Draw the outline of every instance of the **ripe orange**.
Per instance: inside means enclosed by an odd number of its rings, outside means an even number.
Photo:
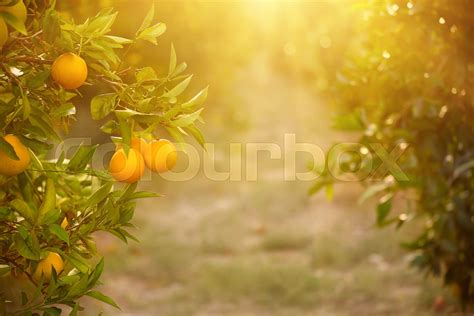
[[[69,224],[67,217],[64,217],[64,218],[60,225],[63,229],[68,229],[66,228],[70,225]]]
[[[175,165],[177,161],[177,154],[176,147],[169,141],[165,139],[161,139],[152,142],[148,145],[142,153],[144,157],[146,166],[151,170],[155,172],[162,173],[171,170]]]
[[[138,181],[143,176],[144,172],[144,161],[143,157],[139,151],[130,147],[127,158],[124,149],[120,148],[114,153],[111,159],[109,165],[109,171],[116,180],[120,182],[130,183],[134,183]]]
[[[49,282],[51,278],[52,272],[53,267],[58,275],[63,271],[64,266],[64,262],[59,254],[53,252],[49,252],[47,257],[39,262],[35,271],[33,275],[33,279],[38,282],[40,281],[43,275],[44,282]]]
[[[148,145],[148,143],[142,138],[133,137],[131,143],[131,147],[137,150],[143,154],[143,152],[147,149]]]
[[[19,160],[15,160],[10,158],[5,152],[0,149],[0,174],[8,176],[12,176],[17,175],[23,172],[28,166],[30,162],[30,155],[26,146],[24,146],[18,138],[11,134],[7,134],[9,135],[4,136],[4,140],[10,144],[13,148]]]
[[[87,78],[88,71],[86,62],[79,56],[73,53],[65,53],[56,58],[52,66],[51,73],[54,80],[59,84],[66,89],[74,89],[78,88],[83,85]]]

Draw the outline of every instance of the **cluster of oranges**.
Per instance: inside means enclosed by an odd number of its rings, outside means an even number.
[[[87,66],[84,60],[74,53],[65,53],[56,58],[52,66],[51,73],[53,80],[66,89],[75,89],[83,85],[87,77]],[[30,156],[27,147],[21,142],[17,136],[10,134],[3,137],[3,139],[12,146],[19,160],[11,159],[4,150],[0,150],[0,160],[3,164],[0,164],[0,175],[11,176],[17,175],[25,171],[30,162]],[[13,9],[15,12],[25,12],[24,16],[26,17],[26,9],[23,11],[24,6],[23,2],[19,2],[15,5],[10,7],[0,7],[0,12],[8,9],[11,14]],[[1,45],[2,25],[3,19],[0,16],[0,43]]]
[[[122,145],[118,145],[109,165],[109,170],[111,174],[117,181],[127,183],[134,183],[140,180],[144,173],[145,164],[151,171],[159,173],[168,171],[176,165],[177,153],[175,146],[167,140],[163,139],[155,140],[148,144],[144,139],[136,138],[132,138],[131,146],[127,155]],[[65,53],[57,58],[53,64],[51,73],[54,80],[59,84],[66,89],[75,89],[81,86],[85,81],[87,77],[87,64],[81,57],[73,53]]]
[[[176,165],[177,153],[175,146],[167,140],[163,139],[155,140],[149,143],[140,138],[133,138],[131,146],[127,155],[122,145],[118,145],[109,165],[109,170],[114,178],[119,182],[132,183],[137,182],[143,176],[145,165],[152,171],[159,173],[168,171]],[[87,78],[88,71],[86,62],[79,56],[73,53],[65,53],[56,58],[52,66],[51,73],[53,80],[66,89],[76,89],[83,85]],[[1,160],[0,171],[0,175],[12,176],[17,175],[25,171],[30,162],[30,158],[28,150],[15,135],[8,134],[3,139],[12,146],[19,159],[17,160],[10,158],[4,150],[0,150],[0,162]]]
[[[145,165],[153,172],[165,172],[171,169],[176,164],[177,154],[175,146],[167,140],[161,139],[148,142],[140,138],[133,138],[127,155],[122,145],[118,145],[109,165],[109,170],[114,179],[120,182],[131,183],[137,182],[143,176]],[[73,53],[65,53],[56,58],[52,66],[51,74],[54,81],[66,89],[76,89],[83,85],[87,78],[87,64],[81,57]],[[19,159],[11,159],[4,150],[0,149],[0,175],[7,176],[14,176],[20,174],[26,170],[30,163],[30,156],[28,148],[23,144],[17,136],[9,134],[2,139],[10,144]],[[47,256],[39,261],[35,271],[30,271],[33,279],[38,282],[42,279],[45,283],[50,281],[53,268],[58,275],[64,269],[64,262],[60,255],[54,252],[48,252]],[[26,19],[26,10],[22,1],[11,7],[0,7],[0,11],[7,11],[21,19]],[[0,15],[0,48],[8,38],[8,32],[4,22]],[[66,228],[70,225],[65,217],[60,227]]]
[[[138,181],[143,176],[145,166],[154,172],[160,173],[168,171],[175,166],[177,159],[177,154],[176,147],[169,141],[165,139],[155,140],[149,143],[140,138],[133,138],[127,155],[122,145],[118,145],[116,151],[110,160],[109,169],[112,176],[118,181],[128,183],[133,183]]]

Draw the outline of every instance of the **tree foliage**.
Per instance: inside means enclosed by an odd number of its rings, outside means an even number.
[[[101,130],[112,136],[112,140],[128,150],[134,137],[154,140],[158,129],[166,130],[178,142],[183,141],[183,135],[191,135],[202,144],[204,139],[196,124],[202,120],[200,116],[207,93],[207,87],[191,98],[183,98],[183,93],[191,83],[192,75],[185,74],[186,64],[179,62],[172,46],[166,74],[160,74],[151,67],[136,69],[126,64],[124,59],[131,45],[145,40],[152,47],[166,30],[165,23],[154,23],[154,7],[150,10],[132,39],[112,35],[111,31],[117,14],[113,9],[105,9],[82,23],[76,23],[55,9],[55,1],[43,0],[25,0],[28,16],[25,23],[18,17],[1,9],[18,4],[18,0],[0,0],[0,19],[5,20],[8,27],[7,37],[0,56],[0,149],[14,160],[18,158],[13,147],[1,135],[15,134],[29,150],[31,162],[25,171],[15,176],[0,176],[0,272],[4,279],[13,276],[7,288],[0,288],[0,313],[59,315],[61,304],[72,307],[71,316],[83,308],[76,301],[85,295],[116,306],[113,300],[96,290],[105,264],[97,252],[92,234],[98,231],[111,233],[125,242],[137,239],[129,233],[137,199],[158,196],[151,192],[137,191],[137,183],[123,185],[117,183],[107,171],[92,169],[91,164],[98,145],[81,145],[71,157],[67,157],[65,152],[51,160],[50,149],[66,137],[71,122],[75,120],[76,105],[84,102],[84,95],[102,91],[90,99],[90,114],[93,119],[105,121]],[[88,68],[87,81],[79,90],[66,90],[51,79],[52,63],[60,54],[73,52],[85,60]],[[52,270],[50,281],[45,277],[35,278],[34,273],[41,261],[52,252],[59,254],[65,265],[63,271]]]
[[[404,151],[397,163],[408,178],[400,182],[395,175],[374,175],[380,181],[374,184],[374,176],[363,181],[368,187],[363,199],[379,195],[380,199],[377,208],[377,223],[382,226],[392,224],[398,227],[411,220],[423,227],[416,239],[403,245],[417,254],[413,264],[444,279],[445,284],[451,285],[464,305],[472,301],[474,296],[474,179],[473,175],[474,159],[474,92],[473,88],[474,62],[474,44],[472,40],[474,3],[470,1],[418,0],[414,1],[380,1],[356,5],[361,18],[354,31],[357,36],[333,85],[334,102],[345,112],[334,121],[335,126],[344,130],[359,131],[360,135],[361,150],[345,161],[346,170],[364,168],[364,162],[372,166],[372,170],[383,164],[369,144],[379,143],[390,152],[394,149]],[[316,192],[335,179],[328,175],[315,184],[312,191]],[[400,205],[399,199],[407,200],[406,205]]]

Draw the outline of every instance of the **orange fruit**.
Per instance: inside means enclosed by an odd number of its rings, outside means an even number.
[[[33,279],[38,282],[40,281],[43,275],[44,282],[49,282],[51,278],[52,272],[53,267],[58,275],[63,271],[64,266],[64,262],[59,254],[53,252],[49,252],[47,257],[39,262],[35,271],[33,275]]]
[[[152,142],[148,145],[142,153],[143,154],[146,166],[152,171],[160,173],[168,171],[172,169],[175,165],[177,161],[177,153],[176,148],[173,143],[165,139],[160,139]]]
[[[130,147],[127,157],[123,148],[118,148],[112,157],[109,164],[109,171],[114,179],[120,182],[130,183],[134,183],[138,181],[143,176],[144,172],[144,161],[143,157],[139,151]]]
[[[147,150],[148,144],[143,138],[141,138],[133,137],[131,143],[131,147],[141,152],[143,156],[143,152]]]
[[[60,225],[63,229],[66,229],[69,225],[69,223],[67,217],[64,217],[64,218]]]
[[[30,162],[30,155],[26,146],[24,146],[18,138],[11,134],[7,134],[9,135],[4,136],[4,140],[10,144],[13,148],[19,160],[15,160],[9,157],[5,152],[0,149],[0,174],[8,176],[12,176],[17,175],[25,171],[28,166]]]
[[[83,85],[87,78],[88,71],[86,62],[79,56],[73,53],[65,53],[56,58],[52,66],[51,73],[54,81],[55,81],[59,84],[66,89],[74,89],[78,88]]]
[[[14,5],[10,6],[6,6],[0,7],[0,11],[10,13],[23,23],[25,23],[27,16],[27,10],[23,1],[19,1]]]

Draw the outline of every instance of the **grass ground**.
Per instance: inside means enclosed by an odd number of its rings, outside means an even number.
[[[332,203],[320,195],[310,198],[306,194],[309,183],[282,180],[283,163],[262,154],[259,158],[259,180],[254,182],[211,181],[201,174],[190,182],[167,182],[158,178],[142,184],[143,188],[165,193],[165,198],[143,201],[136,212],[137,235],[141,243],[133,243],[126,247],[112,236],[98,235],[99,246],[106,259],[103,292],[115,298],[122,308],[121,312],[86,299],[91,311],[105,311],[105,315],[233,315],[237,316],[298,315],[444,315],[456,310],[447,293],[443,292],[438,281],[426,277],[409,267],[410,256],[397,246],[411,234],[408,228],[399,233],[390,228],[382,230],[373,227],[373,205],[358,205],[354,203],[361,191],[356,183],[348,183],[338,186]],[[309,141],[326,148],[333,140],[342,137],[330,132],[327,114],[322,103],[301,87],[292,85],[285,78],[273,72],[264,58],[253,63],[235,79],[236,97],[247,120],[243,128],[233,131],[224,124],[232,118],[220,117],[215,105],[206,134],[210,141],[218,142],[218,168],[225,170],[229,157],[227,143],[231,141],[254,142],[273,141],[281,145],[284,133],[295,133],[300,141]],[[444,308],[440,296],[447,302]]]

